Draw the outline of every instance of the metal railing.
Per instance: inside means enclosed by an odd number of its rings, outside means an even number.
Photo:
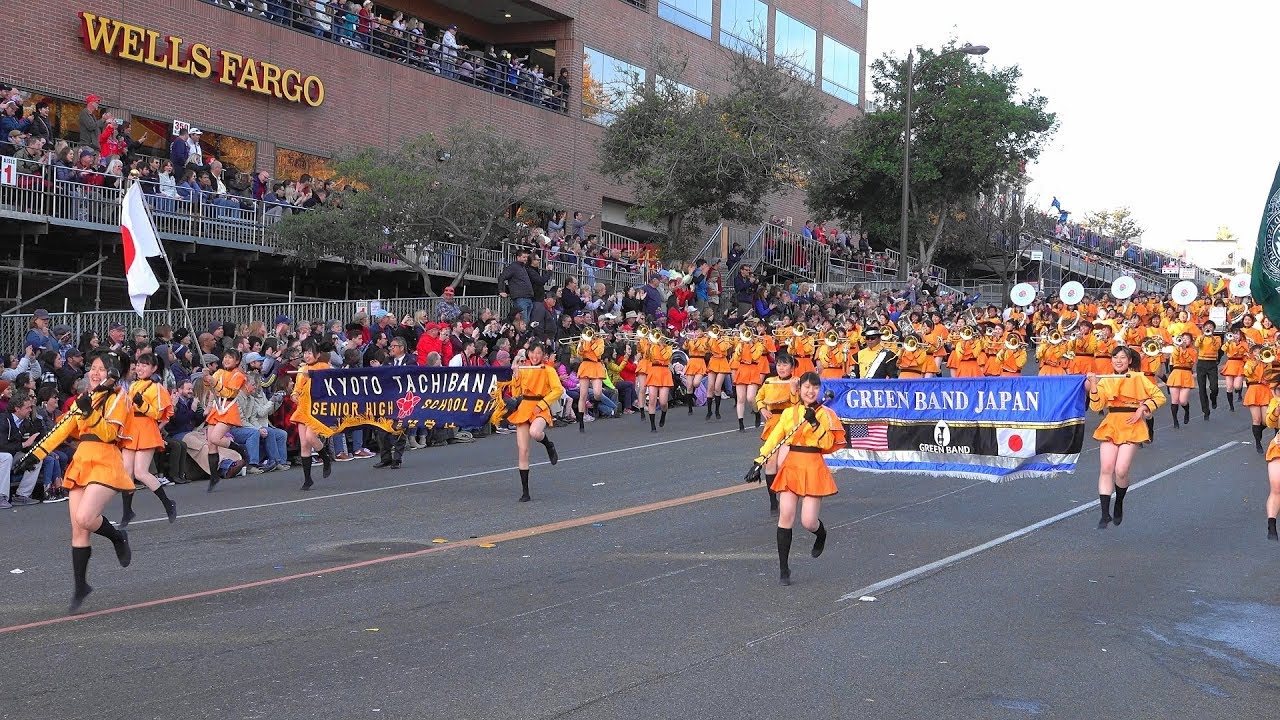
[[[357,13],[338,10],[334,5],[303,0],[202,0],[209,3],[359,51],[553,111],[566,114],[569,93],[562,92],[556,79],[554,68],[547,69],[549,76],[538,77],[522,62],[528,58],[490,58],[475,51],[447,48],[440,39],[444,29],[415,18],[402,19],[403,30],[382,15],[393,17],[399,10],[382,6],[374,6],[371,17],[361,19]]]
[[[190,327],[195,335],[205,331],[211,323],[231,323],[242,327],[260,321],[270,330],[277,315],[286,315],[298,322],[309,320],[339,320],[345,323],[352,320],[361,308],[367,313],[371,301],[376,300],[383,308],[400,319],[419,310],[426,310],[431,321],[437,320],[436,310],[443,300],[438,298],[392,298],[314,302],[291,302],[191,308],[186,312],[180,309],[166,310],[147,310],[141,318],[131,310],[96,311],[77,313],[50,313],[50,326],[65,324],[72,328],[74,340],[86,331],[96,331],[102,340],[113,323],[119,323],[128,328],[141,328],[149,334],[158,326],[164,324],[173,328]],[[9,352],[20,350],[31,323],[31,315],[2,315],[0,319],[0,347]],[[503,318],[511,311],[510,299],[497,296],[460,296],[455,297],[455,304],[472,309],[476,319],[483,309],[490,309]],[[188,316],[192,325],[187,326]]]

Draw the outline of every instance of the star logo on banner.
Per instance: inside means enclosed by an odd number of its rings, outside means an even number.
[[[401,398],[396,401],[398,413],[398,419],[403,420],[411,416],[414,410],[422,399],[411,391],[409,391]]]

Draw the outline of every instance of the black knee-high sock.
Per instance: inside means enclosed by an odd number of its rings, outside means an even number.
[[[659,426],[664,428],[667,414],[667,408],[663,407],[660,412]]]
[[[1171,404],[1170,407],[1171,415],[1176,426],[1179,421],[1178,414],[1179,410],[1179,406],[1175,404]]]
[[[75,587],[74,591],[77,597],[82,597],[87,594],[91,589],[87,582],[87,569],[92,552],[92,547],[81,547],[71,546],[72,554],[74,581]]]
[[[304,480],[303,488],[308,488],[313,485],[312,474],[312,467],[313,461],[309,454],[307,454],[300,457]]]
[[[754,423],[755,427],[759,427],[761,424],[761,420],[762,420],[760,412],[754,412]]]
[[[1123,504],[1125,496],[1127,492],[1127,487],[1120,487],[1118,485],[1115,489],[1115,501],[1113,513],[1118,525],[1123,515]]]
[[[134,492],[131,491],[122,493],[123,515],[124,518],[129,518],[134,515],[133,508],[132,509]]]
[[[210,479],[208,489],[210,490],[221,480],[220,473],[219,454],[215,452],[207,455]]]
[[[1229,411],[1234,411],[1235,407],[1234,398],[1234,394],[1230,390],[1226,394],[1226,399],[1229,406]]]
[[[124,538],[119,529],[114,526],[104,515],[101,521],[100,527],[93,532],[107,539],[114,543],[122,542]]]
[[[527,469],[519,469],[519,476],[521,481],[522,491],[522,499],[529,497],[529,477],[530,471]]]
[[[160,500],[163,506],[167,509],[171,501],[169,499],[166,492],[164,487],[162,486],[156,489],[154,493]]]
[[[1149,441],[1154,441],[1155,437],[1154,418],[1148,417],[1145,421],[1148,430],[1149,436]]]
[[[778,497],[778,493],[771,489],[772,484],[777,474],[765,474],[764,476],[766,488],[768,492],[770,506],[771,510],[776,510],[779,504]]]
[[[1255,447],[1260,448],[1262,447],[1262,442],[1264,429],[1264,425],[1252,424],[1251,429],[1255,442]]]
[[[789,555],[793,534],[793,529],[779,527],[777,530],[777,548],[779,561],[780,571],[783,577],[789,577],[790,572],[789,567]]]
[[[1100,493],[1099,498],[1100,498],[1101,514],[1104,518],[1111,516],[1110,508],[1111,504],[1111,495],[1109,494],[1104,495]]]
[[[815,558],[819,557],[822,553],[824,549],[827,536],[827,532],[824,525],[820,519],[819,528],[814,531],[815,537],[815,541],[810,555]]]
[[[1275,537],[1277,534],[1277,519],[1273,517],[1268,519],[1268,537]]]
[[[1183,414],[1183,423],[1189,422],[1190,404],[1182,404]]]

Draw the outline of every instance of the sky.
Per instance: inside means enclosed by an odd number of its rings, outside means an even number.
[[[1141,240],[1145,246],[1177,251],[1185,239],[1213,239],[1220,225],[1226,225],[1252,251],[1268,191],[1280,159],[1280,99],[1273,75],[1280,63],[1274,52],[1274,29],[1280,26],[1280,4],[1259,0],[1225,0],[1204,4],[1127,0],[1060,2],[1000,0],[864,0],[869,15],[867,65],[887,52],[902,55],[915,46],[938,48],[950,38],[992,48],[981,61],[1000,66],[1019,65],[1023,72],[1023,87],[1044,93],[1061,124],[1050,146],[1028,170],[1033,179],[1030,191],[1047,208],[1053,195],[1080,220],[1089,211],[1128,205],[1146,232]]]

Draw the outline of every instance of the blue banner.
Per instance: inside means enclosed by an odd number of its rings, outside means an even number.
[[[411,429],[455,428],[464,429],[481,427],[486,424],[499,406],[502,388],[511,380],[511,367],[467,367],[384,366],[367,368],[325,370],[311,373],[310,381],[297,398],[304,422],[326,437],[349,427],[371,425],[392,431]]]
[[[886,380],[823,380],[823,387],[835,394],[828,404],[841,419],[846,431],[846,446],[825,457],[829,466],[875,472],[940,475],[1001,481],[1073,471],[1084,440],[1084,418],[1087,409],[1082,376],[1027,376],[1014,378]]]

